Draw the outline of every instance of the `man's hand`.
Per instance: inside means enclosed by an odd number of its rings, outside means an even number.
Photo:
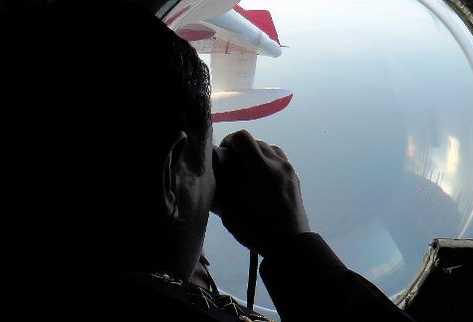
[[[240,131],[227,136],[215,152],[220,158],[220,163],[215,172],[217,183],[217,197],[212,210],[220,216],[224,225],[240,243],[263,256],[271,252],[274,244],[294,235],[311,231],[308,222],[302,199],[299,180],[285,154],[279,147],[271,146],[264,142],[255,140],[247,131]],[[225,158],[221,158],[224,150]]]

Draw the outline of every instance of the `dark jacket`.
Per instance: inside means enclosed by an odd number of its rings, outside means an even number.
[[[398,308],[380,291],[364,278],[346,268],[318,234],[306,233],[285,241],[278,252],[266,257],[261,263],[260,274],[283,321],[393,321],[414,321],[408,315]],[[121,282],[119,307],[123,314],[130,314],[135,320],[142,318],[158,321],[169,320],[170,315],[174,321],[239,321],[237,317],[220,310],[205,310],[191,303],[186,299],[185,290],[152,278],[149,274],[135,273],[122,277]]]

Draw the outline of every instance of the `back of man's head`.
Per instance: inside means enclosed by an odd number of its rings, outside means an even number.
[[[48,211],[49,215],[57,214],[74,220],[74,225],[103,228],[99,223],[109,222],[112,228],[116,222],[117,233],[140,235],[138,230],[150,226],[150,219],[160,211],[158,200],[160,168],[169,146],[179,130],[189,134],[189,146],[195,150],[188,162],[198,171],[202,166],[202,149],[210,123],[209,100],[210,90],[208,70],[188,43],[178,37],[161,22],[146,11],[121,1],[112,1],[115,5],[104,5],[107,1],[66,1],[57,1],[44,13],[47,19],[40,19],[11,37],[13,53],[7,61],[10,73],[4,73],[11,98],[7,109],[12,181],[18,183],[18,189],[24,189],[24,183],[28,182],[28,193],[22,192],[22,198],[27,198],[29,207],[34,206],[36,212]]]
[[[132,121],[140,122],[134,130],[150,131],[149,135],[142,137],[141,141],[153,143],[160,137],[169,143],[180,129],[186,131],[197,146],[203,144],[209,125],[209,104],[210,87],[207,67],[198,57],[194,49],[157,19],[147,12],[127,2],[113,1],[114,5],[100,5],[95,1],[89,1],[90,5],[83,5],[88,2],[81,0],[78,6],[71,5],[74,1],[56,1],[59,9],[53,10],[50,19],[51,47],[48,51],[53,59],[47,60],[53,65],[57,79],[52,81],[57,88],[52,88],[51,95],[64,96],[63,92],[75,94],[73,98],[67,98],[74,111],[87,110],[92,115],[117,118],[129,123],[128,128],[133,125]],[[200,159],[195,159],[195,165],[200,166]],[[78,106],[75,102],[87,99]],[[126,127],[119,127],[125,132]],[[110,1],[100,1],[103,4]]]

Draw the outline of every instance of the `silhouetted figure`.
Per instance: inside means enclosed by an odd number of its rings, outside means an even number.
[[[225,226],[240,243],[264,257],[260,273],[283,321],[320,321],[325,320],[356,321],[411,321],[409,317],[395,306],[375,287],[360,276],[346,268],[319,236],[310,229],[302,201],[298,178],[283,151],[253,138],[248,132],[238,132],[227,137],[214,153],[210,112],[210,82],[208,69],[188,43],[178,37],[148,11],[122,1],[81,1],[65,0],[56,2],[40,13],[42,19],[29,21],[21,46],[15,48],[9,68],[11,79],[8,91],[13,101],[7,114],[14,138],[8,158],[16,186],[11,189],[21,209],[24,195],[34,205],[35,213],[46,213],[70,220],[74,230],[63,224],[63,234],[76,233],[80,244],[88,253],[75,263],[93,272],[103,264],[109,266],[108,274],[95,274],[104,279],[114,271],[119,272],[116,284],[100,297],[112,305],[107,314],[136,321],[146,319],[157,321],[236,321],[265,320],[255,312],[250,312],[219,293],[206,270],[202,247],[210,208],[220,215]],[[216,182],[212,163],[218,160],[220,167]],[[230,152],[230,159],[218,159],[223,148]],[[92,287],[90,297],[99,291]]]

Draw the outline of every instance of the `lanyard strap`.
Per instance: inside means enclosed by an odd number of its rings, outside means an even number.
[[[258,261],[258,255],[256,252],[250,251],[250,261],[248,277],[247,296],[247,309],[253,312],[255,298],[256,286],[257,281]]]

